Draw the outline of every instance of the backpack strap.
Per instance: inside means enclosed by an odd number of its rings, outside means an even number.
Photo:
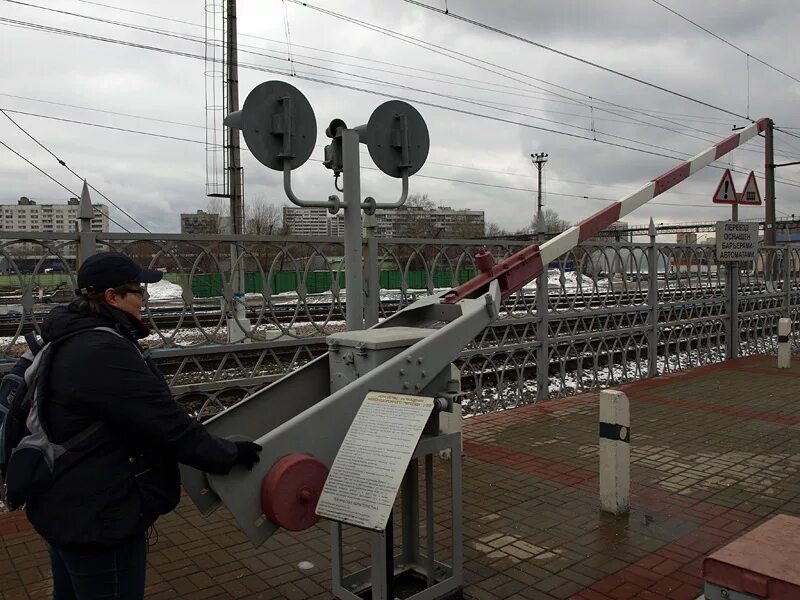
[[[70,438],[61,444],[60,445],[65,452],[77,446],[103,427],[104,423],[101,421],[96,421],[85,429]]]
[[[104,423],[101,421],[96,421],[80,432],[67,439],[64,443],[59,444],[65,451],[74,447],[86,440],[97,431],[103,427]],[[30,410],[36,410],[38,419],[44,433],[49,439],[49,434],[41,413],[42,405],[37,394],[37,390],[39,383],[40,375],[48,376],[50,373],[36,373],[36,379],[30,387],[31,400]],[[45,345],[42,349],[47,351],[48,353],[54,351],[54,346],[71,337],[90,331],[102,331],[113,334],[124,339],[123,335],[113,328],[104,326],[99,326],[89,329],[85,329],[69,333]],[[30,379],[29,371],[32,375],[38,365],[32,364],[26,372],[26,379]],[[37,352],[34,362],[44,359],[44,352]]]
[[[38,354],[41,349],[42,349],[42,345],[35,333],[31,331],[23,335],[28,346],[30,351],[33,355]]]

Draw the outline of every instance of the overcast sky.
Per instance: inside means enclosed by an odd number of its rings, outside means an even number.
[[[531,152],[550,153],[544,172],[545,205],[575,223],[678,164],[678,160],[605,144],[611,142],[685,160],[731,133],[731,128],[767,115],[799,137],[776,132],[776,163],[800,160],[800,83],[756,61],[756,57],[800,80],[799,13],[796,0],[658,0],[755,57],[750,58],[650,0],[497,0],[447,0],[448,16],[399,0],[307,2],[307,6],[278,0],[239,0],[240,99],[263,80],[279,79],[297,86],[313,105],[318,124],[318,145],[309,162],[295,172],[295,191],[302,199],[321,200],[334,192],[332,174],[320,164],[325,126],[336,116],[353,126],[367,122],[372,111],[388,98],[403,98],[413,103],[428,123],[431,145],[427,163],[411,181],[411,193],[426,193],[437,205],[484,210],[487,220],[512,231],[528,223],[534,211],[536,180]],[[215,66],[203,63],[206,7],[212,0],[139,1],[31,0],[30,5],[0,0],[0,108],[180,138],[185,142],[8,112],[10,116],[87,180],[153,231],[177,232],[180,213],[208,208],[206,144],[206,76]],[[633,223],[728,219],[731,208],[713,205],[710,199],[723,171],[710,167],[626,218]],[[41,203],[63,203],[71,195],[0,145],[0,203],[13,203],[25,195]],[[0,114],[0,139],[79,194],[81,182]],[[265,168],[244,150],[245,196],[286,205],[280,173]],[[637,83],[453,17],[459,16],[600,64],[727,111],[731,114]],[[363,147],[362,194],[393,202],[401,191],[399,181],[377,172]],[[778,168],[777,215],[800,214],[800,168]],[[756,171],[763,196],[763,138],[758,138],[717,164]],[[120,41],[125,45],[20,27],[20,21]],[[112,206],[110,216],[132,231],[142,230]],[[91,20],[85,16],[164,31],[167,35]],[[764,209],[741,207],[740,217],[758,217]],[[192,55],[182,56],[136,47],[130,43]],[[446,0],[429,0],[428,5],[443,10]],[[734,174],[735,185],[743,186],[746,174]],[[311,8],[335,11],[341,18]]]

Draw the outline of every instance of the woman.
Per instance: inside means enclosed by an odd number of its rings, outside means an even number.
[[[50,545],[54,600],[141,599],[144,594],[147,543],[145,534],[159,516],[174,509],[180,498],[179,462],[210,473],[227,473],[236,465],[252,470],[261,448],[252,442],[233,442],[211,435],[173,400],[168,385],[136,341],[150,333],[140,316],[148,295],[143,285],[161,280],[161,272],[141,268],[122,253],[106,252],[89,257],[79,268],[77,298],[67,306],[55,307],[46,318],[41,331],[46,343],[70,335],[54,347],[44,395],[44,426],[50,440],[60,444],[99,422],[101,426],[91,436],[57,460],[53,487],[26,505],[29,520]]]

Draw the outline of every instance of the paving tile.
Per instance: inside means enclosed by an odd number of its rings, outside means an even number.
[[[700,560],[707,554],[779,512],[800,515],[800,404],[795,400],[800,365],[794,365],[789,373],[776,373],[774,358],[753,357],[621,386],[632,402],[631,513],[621,518],[600,513],[598,500],[597,393],[589,393],[469,419],[464,423],[464,551],[465,597],[489,600],[517,599],[644,600],[695,599],[701,590]],[[259,548],[252,547],[224,508],[204,519],[184,497],[176,511],[158,521],[159,540],[149,554],[147,598],[273,598],[321,600],[331,598],[329,542],[326,525],[295,533],[281,531]],[[4,600],[50,597],[47,547],[32,530],[22,512],[0,515],[0,588]],[[449,556],[449,463],[435,460],[436,551],[442,556]],[[369,565],[369,540],[365,533],[351,529],[345,533],[346,560],[353,569]],[[314,568],[304,572],[297,565],[302,561],[312,562]],[[402,525],[397,518],[397,545]]]

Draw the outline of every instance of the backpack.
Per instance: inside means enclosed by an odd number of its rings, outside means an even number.
[[[86,331],[98,330],[105,331],[121,337],[119,333],[110,327],[97,327],[71,333],[41,346],[33,334],[25,334],[29,348],[0,383],[0,498],[10,510],[17,510],[26,504],[29,500],[46,491],[52,484],[56,461],[64,454],[87,439],[102,427],[102,422],[97,421],[59,445],[50,440],[44,425],[44,398],[52,355],[55,349],[62,341]]]

